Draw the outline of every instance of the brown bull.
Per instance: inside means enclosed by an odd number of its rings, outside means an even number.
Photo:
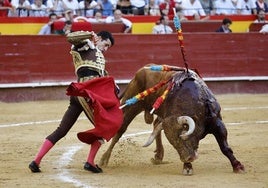
[[[227,132],[220,113],[220,106],[214,96],[205,83],[194,71],[160,72],[154,72],[150,70],[142,68],[136,74],[127,87],[120,102],[124,104],[126,100],[147,89],[164,80],[169,80],[174,84],[163,104],[151,114],[152,106],[155,101],[163,92],[165,88],[163,88],[132,105],[123,108],[124,116],[124,120],[121,128],[112,141],[108,149],[102,157],[100,165],[107,166],[113,148],[134,118],[144,110],[145,123],[153,123],[153,114],[157,115],[154,125],[154,130],[145,146],[151,144],[156,138],[156,153],[153,162],[159,163],[163,160],[164,150],[161,139],[161,130],[163,129],[168,140],[177,151],[181,160],[184,164],[183,170],[183,174],[189,175],[192,174],[192,163],[197,157],[197,151],[200,140],[204,138],[208,134],[213,134],[215,137],[222,152],[230,161],[234,172],[244,172],[244,166],[234,157],[232,149],[228,146],[227,139]]]

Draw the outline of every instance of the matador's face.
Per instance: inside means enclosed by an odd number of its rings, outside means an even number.
[[[98,40],[96,44],[97,48],[103,52],[107,51],[112,45],[111,41],[109,40],[111,39],[105,39],[105,40],[100,38],[100,40]]]

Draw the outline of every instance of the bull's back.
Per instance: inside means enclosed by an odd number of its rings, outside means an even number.
[[[124,101],[150,88],[163,81],[165,81],[170,79],[174,73],[173,71],[167,71],[169,72],[161,71],[152,71],[148,69],[142,68],[136,72],[135,77],[131,80],[126,89],[122,97],[122,103],[126,102]],[[154,98],[156,97],[164,90],[165,86],[162,86],[164,87],[158,89],[154,94],[150,94],[149,96],[146,96],[146,100],[148,98]]]
[[[174,86],[167,97],[165,105],[170,109],[165,116],[172,115],[187,115],[193,117],[202,116],[207,113],[207,107],[210,103],[217,106],[217,102],[213,94],[202,79],[194,72],[186,73],[178,73],[174,78],[173,82]]]

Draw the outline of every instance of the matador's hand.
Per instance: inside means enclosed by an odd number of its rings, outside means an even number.
[[[97,41],[99,40],[99,36],[93,31],[92,32],[92,37],[93,35],[92,39],[94,44],[96,45]]]

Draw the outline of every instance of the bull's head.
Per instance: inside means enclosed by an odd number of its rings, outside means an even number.
[[[174,116],[170,116],[170,117],[164,119],[162,123],[163,128],[166,136],[168,140],[173,146],[176,149],[180,156],[181,161],[185,163],[188,163],[194,161],[197,157],[197,151],[199,140],[195,135],[194,131],[195,129],[195,123],[193,119],[191,117],[187,116],[182,116],[178,117]]]
[[[144,147],[146,147],[150,145],[154,140],[161,130],[165,129],[164,130],[166,136],[169,141],[177,151],[179,153],[181,161],[185,163],[191,162],[197,158],[197,151],[199,139],[198,140],[194,133],[195,127],[195,123],[193,119],[191,117],[187,116],[181,116],[177,117],[175,116],[171,116],[169,117],[164,119],[158,122],[158,123],[154,125],[154,129],[150,136],[148,140],[144,145]]]

